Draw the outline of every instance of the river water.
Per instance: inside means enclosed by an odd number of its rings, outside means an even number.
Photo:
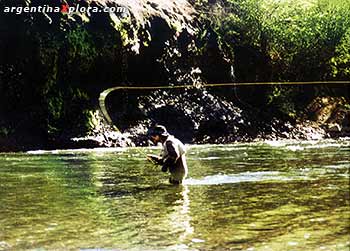
[[[222,145],[189,146],[187,155],[190,172],[187,181],[181,186],[168,185],[167,175],[145,160],[144,153],[159,153],[159,148],[142,148],[40,151],[24,153],[0,153],[0,250],[249,250],[275,250],[279,251],[296,250],[350,250],[350,200],[349,195],[350,139],[338,141],[327,141],[299,142],[293,141],[242,143]]]

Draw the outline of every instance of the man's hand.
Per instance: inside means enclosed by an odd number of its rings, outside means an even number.
[[[147,154],[147,159],[153,163],[156,164],[160,165],[163,164],[163,161],[161,157],[156,155],[149,154],[148,156]]]
[[[163,165],[161,169],[162,172],[167,172],[168,171],[168,167],[165,165]]]

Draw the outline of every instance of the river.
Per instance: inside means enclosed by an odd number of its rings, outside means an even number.
[[[223,145],[189,145],[187,155],[190,172],[184,184],[180,186],[169,185],[165,174],[159,168],[146,161],[144,154],[160,152],[158,148],[125,148],[37,151],[22,153],[0,153],[0,250],[232,250],[267,250],[288,251],[333,250],[348,251],[350,246],[350,200],[349,196],[350,140],[299,141],[272,141]]]

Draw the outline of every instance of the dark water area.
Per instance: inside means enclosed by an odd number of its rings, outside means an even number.
[[[0,250],[337,250],[348,251],[350,246],[350,201],[349,194],[350,140],[324,140],[320,141],[271,141],[225,145],[189,145],[187,155],[190,173],[182,186],[169,186],[166,174],[160,172],[160,168],[146,161],[144,154],[158,152],[159,148],[116,148],[43,151],[20,153],[0,153]]]

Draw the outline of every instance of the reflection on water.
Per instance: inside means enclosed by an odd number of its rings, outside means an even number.
[[[337,250],[348,251],[350,245],[349,234],[350,206],[349,192],[350,144],[348,140],[338,141],[300,142],[283,141],[279,142],[260,142],[247,144],[191,146],[188,155],[190,171],[189,177],[182,186],[172,186],[167,183],[167,177],[158,168],[146,162],[141,151],[133,149],[99,149],[91,150],[39,151],[26,153],[0,154],[0,250]],[[155,153],[159,151],[154,148],[144,148],[144,153]]]
[[[209,176],[205,176],[204,178],[198,179],[194,179],[188,178],[190,179],[185,180],[184,184],[191,185],[215,185],[231,183],[250,182],[260,182],[268,180],[282,180],[291,179],[291,177],[284,177],[278,172],[271,171],[267,172],[266,171],[264,172],[248,172],[231,175],[226,175],[220,174]],[[300,177],[296,177],[299,178],[300,180]]]

